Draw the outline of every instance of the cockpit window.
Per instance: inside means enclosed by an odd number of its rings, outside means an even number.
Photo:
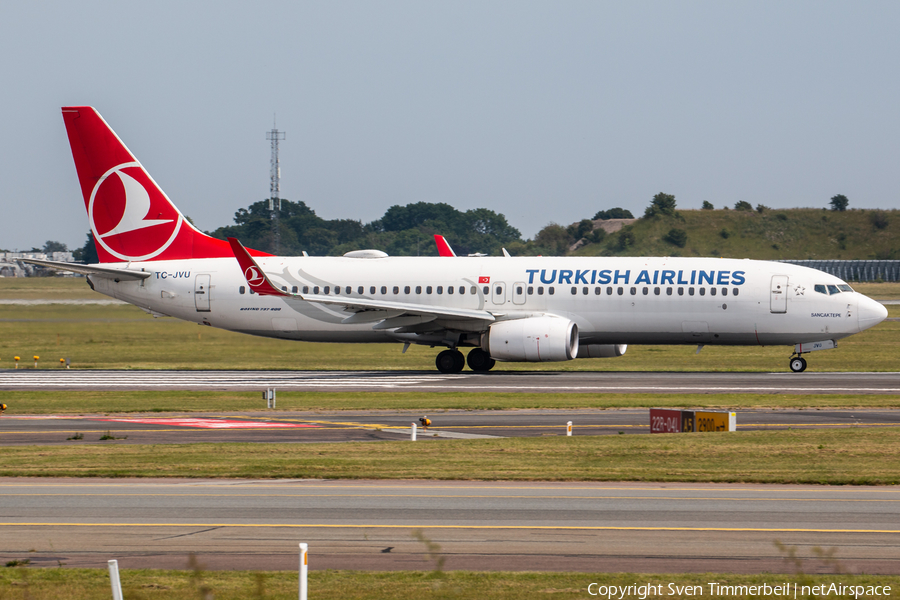
[[[816,284],[814,287],[815,291],[819,293],[826,294],[827,296],[828,292],[826,286],[821,284]]]
[[[830,294],[836,294],[840,293],[840,291],[836,285],[828,285],[828,289]]]
[[[838,285],[839,289],[843,291],[844,292],[853,292],[853,290],[850,285],[844,284],[840,284],[842,285]]]

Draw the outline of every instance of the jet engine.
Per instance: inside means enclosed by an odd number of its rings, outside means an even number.
[[[618,357],[624,355],[627,349],[627,344],[581,344],[578,349],[577,358],[603,358]]]
[[[551,316],[543,316],[496,322],[491,326],[489,331],[483,334],[481,346],[493,359],[514,362],[538,362],[571,360],[577,356],[579,346],[577,325],[568,319]]]

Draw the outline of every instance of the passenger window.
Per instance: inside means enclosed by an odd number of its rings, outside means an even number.
[[[631,287],[630,290],[631,295],[636,295],[637,293],[637,288],[635,287]]]
[[[496,289],[496,294],[499,295],[503,295],[503,290],[502,286],[497,286]]]
[[[527,289],[527,295],[533,295],[534,292],[534,288],[531,286],[530,285]]]
[[[346,286],[345,291],[346,294],[349,295],[352,293],[352,289],[351,286]]]
[[[836,294],[840,293],[840,291],[837,286],[833,285],[828,285],[828,289],[830,294]]]
[[[613,293],[613,289],[612,287],[608,287],[607,290],[607,295],[612,295]]]
[[[381,286],[380,292],[382,295],[386,295],[387,293],[387,287],[385,286]]]
[[[577,295],[577,288],[573,286],[572,288],[571,286],[571,294],[573,295]]]
[[[308,294],[309,292],[309,287],[307,286],[303,286],[302,291],[303,294]]]
[[[372,295],[376,294],[376,287],[374,286],[370,286],[370,295]]]
[[[245,294],[246,289],[245,286],[240,286],[239,289],[239,294]]]
[[[691,288],[688,288],[688,292],[689,296],[694,296],[695,291],[693,287],[689,287]]]
[[[589,292],[589,291],[588,287],[583,287],[582,291],[583,295],[587,295]]]
[[[699,295],[701,296],[705,296],[705,292],[706,292],[705,288],[701,287],[700,289],[699,287]]]
[[[420,286],[416,286],[415,294],[421,294],[422,292],[422,287]]]
[[[679,287],[678,290],[678,294],[679,296],[683,296],[684,294],[684,289],[683,287]]]
[[[358,286],[357,291],[358,295],[363,295],[364,293],[364,286]]]
[[[595,287],[594,290],[595,295],[601,295],[602,293],[602,288],[600,287]]]
[[[463,286],[459,286],[459,290],[458,291],[460,295],[464,295],[465,293],[465,287]]]
[[[409,294],[411,290],[410,286],[405,286],[404,289],[404,294]]]
[[[658,287],[654,287],[654,295],[660,295],[660,288]]]
[[[454,293],[454,289],[453,286],[448,286],[447,289],[447,293],[452,295]]]
[[[426,286],[426,294],[430,295],[430,293],[431,295],[433,290],[432,286]]]
[[[470,294],[472,295],[476,295],[477,293],[477,287],[475,286],[471,286],[470,290]]]
[[[617,290],[618,295],[620,295],[620,296],[624,294],[624,288],[622,287],[618,287]]]
[[[443,291],[443,287],[441,286],[437,286],[436,291],[436,292],[438,295],[442,295]]]
[[[727,296],[728,294],[728,288],[724,288],[724,286],[721,290],[721,292],[723,296]]]
[[[537,289],[538,295],[543,295],[544,291],[544,288],[540,286]]]
[[[643,287],[642,291],[643,295],[647,296],[649,292],[649,288],[647,287]]]
[[[483,294],[487,296],[488,295],[490,294],[489,286],[484,286],[482,292],[483,290]]]
[[[714,287],[710,289],[710,293],[713,297],[714,296],[716,295],[716,287],[715,289]]]
[[[292,293],[296,294],[297,292],[298,294],[298,286],[292,286]]]
[[[399,286],[393,286],[393,288],[392,290],[394,295],[398,295],[399,293]]]
[[[319,294],[319,288],[318,286],[314,286],[313,289],[313,294]]]
[[[814,286],[814,290],[819,293],[826,294],[828,293],[825,285],[817,284]]]
[[[281,288],[283,292],[287,292],[287,286],[282,286],[282,288]]]
[[[516,290],[516,294],[521,296],[522,294],[523,296],[523,289],[521,286],[517,286]]]
[[[673,288],[669,287],[666,290],[667,295],[670,296],[673,294]]]
[[[549,286],[548,289],[548,294],[550,295],[554,295],[555,291],[555,289],[553,286]]]
[[[738,296],[739,292],[739,290],[740,289],[736,288],[732,291],[732,295],[734,296]]]

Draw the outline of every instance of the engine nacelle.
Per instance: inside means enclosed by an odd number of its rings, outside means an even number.
[[[497,322],[482,337],[482,348],[494,359],[503,361],[520,362],[569,361],[578,355],[579,342],[577,324],[562,317],[543,316]]]
[[[577,358],[605,358],[618,357],[624,355],[627,349],[627,344],[582,344],[578,349]]]

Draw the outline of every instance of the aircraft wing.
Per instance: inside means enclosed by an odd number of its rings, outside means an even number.
[[[345,319],[346,323],[372,322],[387,319],[393,321],[401,316],[424,317],[423,321],[432,320],[439,318],[466,319],[485,321],[495,321],[494,315],[487,311],[446,307],[345,296],[333,296],[291,293],[279,288],[272,283],[243,246],[236,238],[227,238],[251,290],[257,294],[300,299],[309,302],[340,306],[355,314]],[[360,313],[372,313],[366,315]]]
[[[152,273],[127,269],[120,269],[56,261],[50,261],[34,259],[21,259],[23,262],[54,269],[68,271],[88,275],[92,275],[103,278],[117,280],[139,280],[149,278]]]

